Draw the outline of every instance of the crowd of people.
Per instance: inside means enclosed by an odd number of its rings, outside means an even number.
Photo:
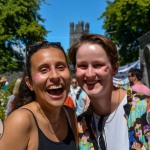
[[[63,48],[59,43],[52,43],[47,41],[39,42],[29,46],[27,46],[28,52],[24,74],[21,78],[19,84],[19,88],[16,95],[13,92],[13,108],[6,114],[7,116],[3,123],[4,129],[0,141],[0,149],[10,150],[21,150],[26,149],[30,150],[37,149],[42,150],[53,149],[76,150],[74,149],[85,150],[150,150],[150,90],[142,81],[142,72],[138,69],[132,68],[128,73],[128,78],[130,82],[130,88],[125,90],[114,86],[113,83],[113,78],[118,71],[119,65],[119,61],[117,49],[114,43],[105,36],[97,34],[84,34],[69,48],[68,55],[75,69],[75,75],[71,75],[67,62],[67,57]]]

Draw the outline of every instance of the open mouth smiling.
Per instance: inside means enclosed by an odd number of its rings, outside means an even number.
[[[61,95],[63,93],[64,89],[65,88],[61,85],[58,86],[54,85],[52,86],[50,86],[46,91],[49,93],[47,94],[54,95]]]

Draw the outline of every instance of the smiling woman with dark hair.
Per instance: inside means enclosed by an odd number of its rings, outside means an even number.
[[[66,98],[68,94],[70,85],[70,74],[65,53],[63,49],[59,43],[52,43],[46,41],[40,42],[30,46],[28,46],[28,53],[26,63],[26,70],[19,88],[19,92],[14,104],[14,111],[8,116],[4,122],[4,131],[2,137],[0,141],[0,150],[47,150],[51,149],[58,150],[62,149],[69,150],[76,150],[76,146],[77,140],[76,141],[77,134],[76,123],[76,119],[74,111],[70,108],[63,105]]]

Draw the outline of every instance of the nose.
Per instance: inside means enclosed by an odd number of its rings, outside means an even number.
[[[93,67],[91,66],[89,66],[86,71],[86,77],[90,78],[95,77],[95,72]]]
[[[51,70],[49,74],[49,77],[52,82],[59,82],[60,81],[60,77],[59,73],[56,68],[51,68]]]

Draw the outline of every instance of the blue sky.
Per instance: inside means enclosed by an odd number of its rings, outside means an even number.
[[[41,17],[47,20],[44,23],[45,29],[51,31],[46,37],[48,41],[53,42],[61,42],[61,43],[66,51],[69,47],[70,22],[74,22],[76,25],[79,21],[83,21],[90,24],[90,31],[91,33],[95,33],[104,34],[105,31],[102,28],[103,20],[98,20],[99,16],[105,11],[106,4],[106,0],[58,0],[46,0],[46,2],[50,4],[49,5],[45,5],[45,4],[41,6],[40,14],[43,16]]]

